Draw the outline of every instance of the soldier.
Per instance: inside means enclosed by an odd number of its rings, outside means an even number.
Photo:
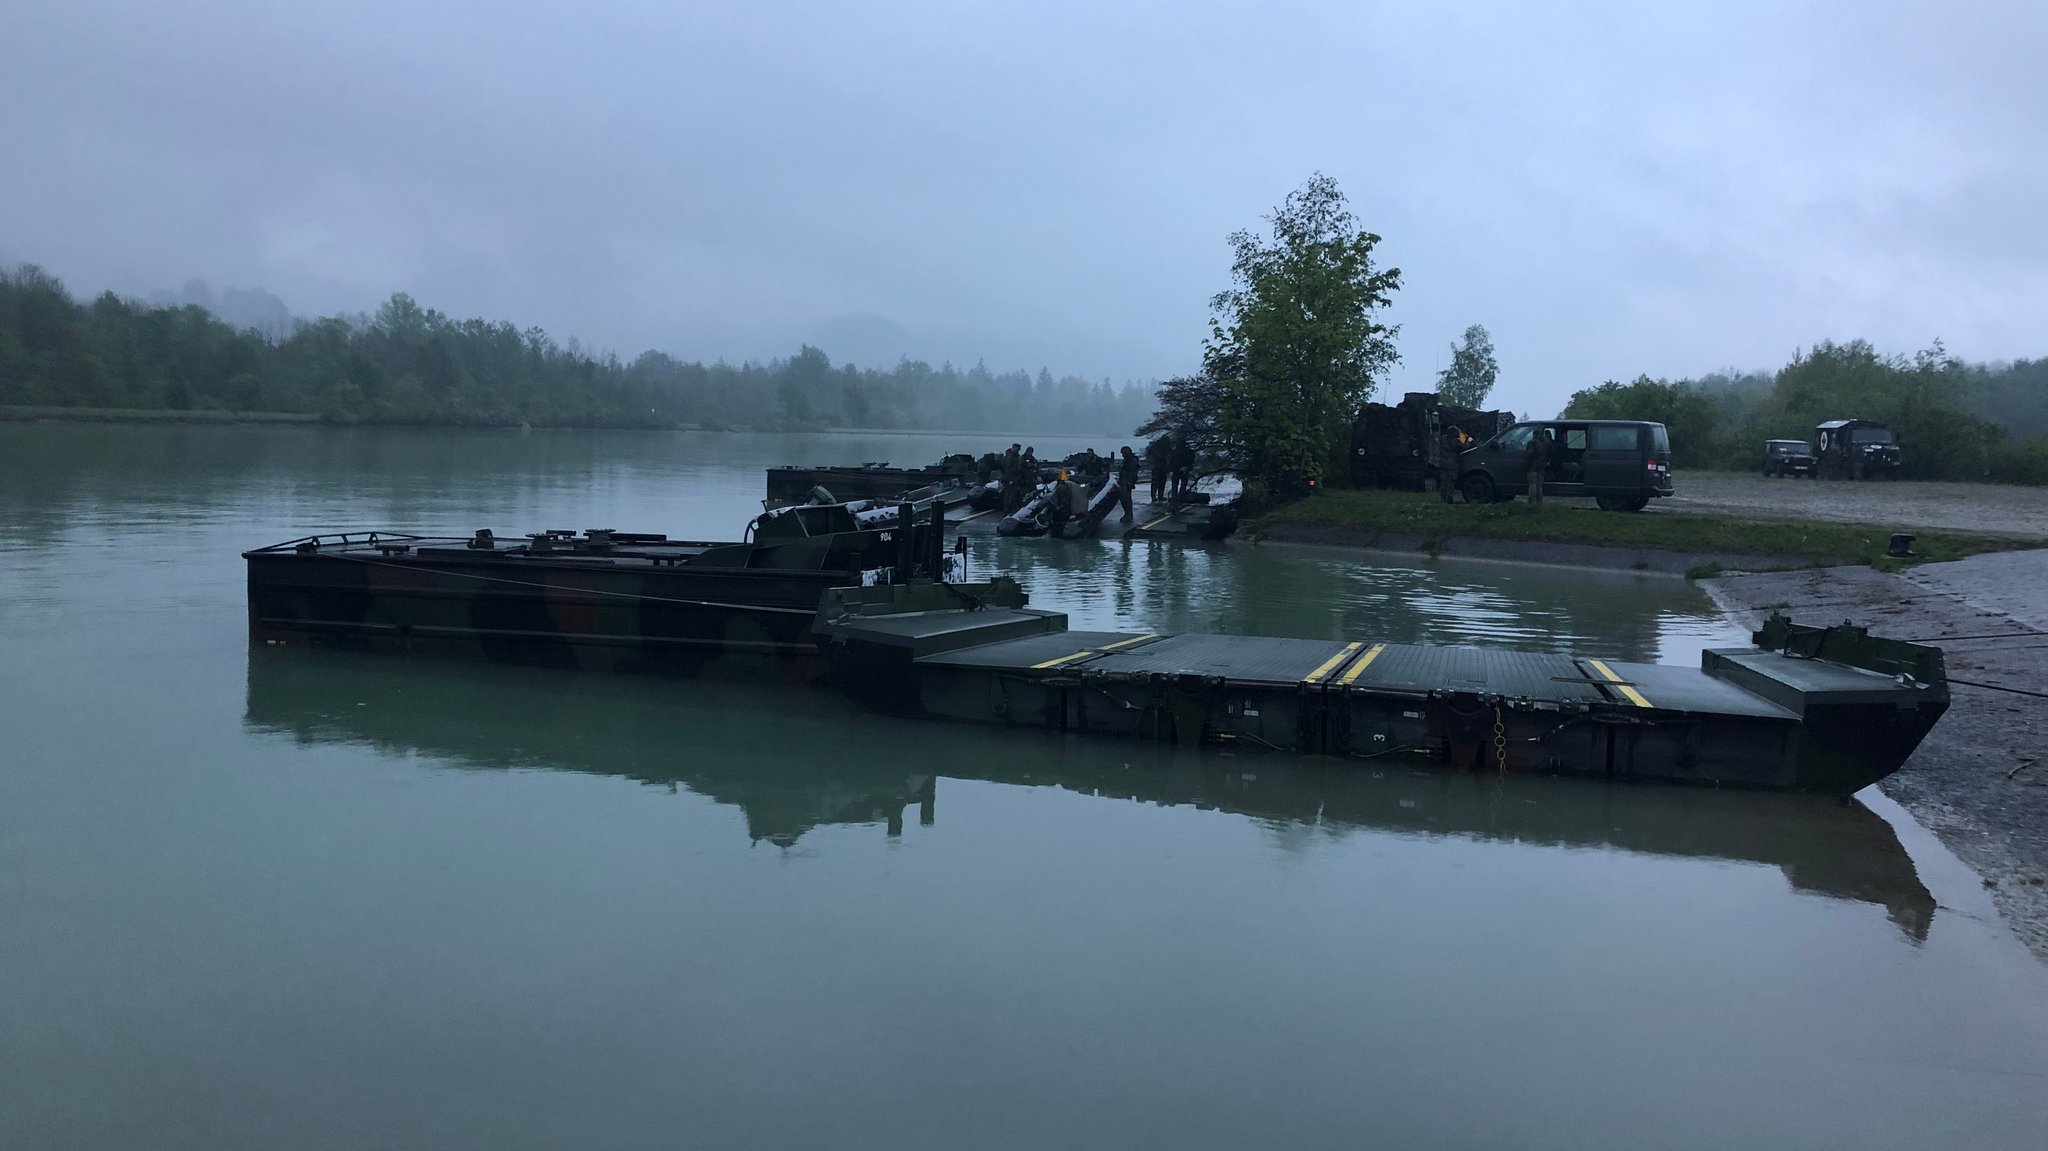
[[[1150,492],[1152,503],[1158,503],[1163,500],[1171,469],[1172,441],[1170,435],[1162,434],[1148,443],[1146,453],[1151,475]]]
[[[1117,476],[1119,501],[1122,511],[1122,522],[1129,523],[1133,521],[1133,493],[1136,486],[1139,469],[1139,460],[1131,447],[1127,444],[1121,448]]]
[[[1446,429],[1439,442],[1439,453],[1441,457],[1439,464],[1438,483],[1441,500],[1446,503],[1452,503],[1460,468],[1462,452],[1471,444],[1471,439],[1460,426],[1453,424]]]
[[[1068,470],[1061,467],[1054,487],[1049,516],[1048,534],[1057,538],[1070,513],[1070,499],[1068,489]]]
[[[1532,436],[1526,453],[1525,464],[1527,470],[1528,498],[1532,505],[1541,506],[1543,502],[1544,473],[1551,454],[1552,437],[1546,427],[1538,426]]]
[[[1019,444],[1013,443],[1003,455],[1001,467],[1002,495],[1002,509],[1005,516],[1018,511],[1025,499],[1025,488]]]
[[[1176,497],[1187,494],[1192,490],[1193,478],[1192,473],[1195,462],[1195,452],[1184,440],[1175,444],[1172,455],[1173,473],[1172,481],[1173,493]]]
[[[1081,476],[1073,476],[1060,488],[1057,498],[1065,500],[1069,507],[1069,518],[1076,521],[1084,518],[1088,510],[1092,494],[1089,486],[1092,481],[1084,482]]]

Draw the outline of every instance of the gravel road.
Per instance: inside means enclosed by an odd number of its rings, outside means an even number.
[[[1742,473],[1686,471],[1674,475],[1675,496],[1651,501],[1652,511],[1706,513],[1789,520],[1825,519],[1881,525],[1901,530],[1940,529],[2048,539],[2048,488],[1956,483],[1867,481],[1863,482],[1772,479]]]

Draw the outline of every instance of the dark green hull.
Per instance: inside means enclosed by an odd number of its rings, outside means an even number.
[[[922,572],[936,557],[936,535],[922,523],[909,532],[873,531],[765,538],[747,544],[675,541],[659,535],[605,532],[579,538],[563,532],[514,541],[362,533],[310,538],[247,552],[250,638],[264,644],[309,643],[360,650],[384,649],[472,655],[503,662],[691,676],[730,666],[775,665],[790,679],[815,679],[824,671],[811,627],[825,593],[902,569]]]

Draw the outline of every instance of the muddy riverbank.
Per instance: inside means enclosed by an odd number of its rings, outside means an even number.
[[[1939,644],[1944,650],[1952,685],[1953,707],[1901,770],[1879,785],[1983,878],[2001,912],[2036,955],[2048,962],[2048,761],[2048,662],[2048,550],[1980,556],[1892,575],[1858,567],[1738,575],[1700,581],[1729,614],[1751,626],[1776,609],[1805,622],[1853,621],[1886,636]]]

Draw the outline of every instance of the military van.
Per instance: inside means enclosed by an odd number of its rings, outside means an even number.
[[[1460,455],[1458,489],[1468,503],[1484,503],[1509,500],[1528,491],[1528,449],[1539,427],[1549,432],[1550,446],[1543,464],[1545,497],[1592,498],[1605,510],[1641,511],[1651,499],[1673,495],[1668,432],[1660,422],[1559,419],[1516,423]]]
[[[1856,419],[1843,419],[1820,423],[1815,429],[1818,460],[1818,473],[1821,478],[1856,480],[1898,477],[1901,467],[1900,445],[1890,426],[1879,422]]]

